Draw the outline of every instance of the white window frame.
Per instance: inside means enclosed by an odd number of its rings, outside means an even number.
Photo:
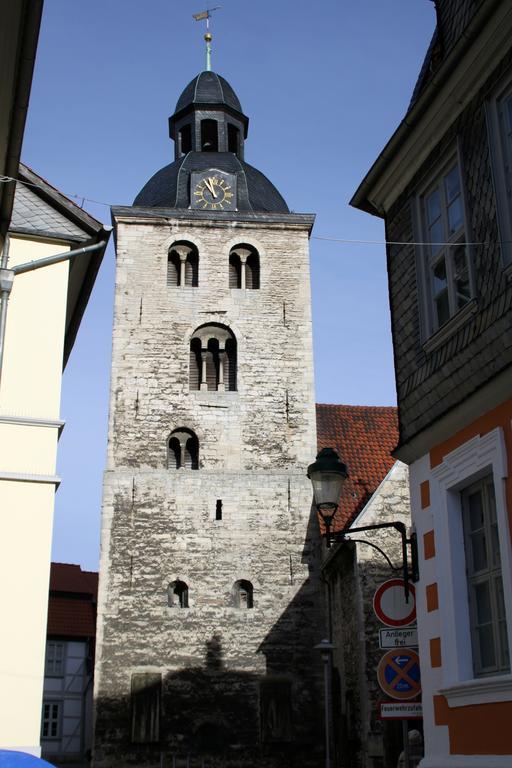
[[[462,510],[465,545],[467,579],[473,652],[474,677],[486,677],[497,674],[506,674],[511,672],[509,660],[507,667],[505,660],[505,649],[501,648],[499,628],[500,619],[499,615],[500,607],[496,589],[498,580],[503,584],[503,576],[500,551],[498,564],[494,563],[492,556],[493,524],[492,507],[496,504],[489,502],[488,488],[492,486],[492,494],[494,498],[494,479],[491,474],[472,483],[461,491]],[[478,602],[475,590],[487,584],[490,605],[491,623],[494,646],[495,662],[492,668],[483,668],[478,631]],[[480,540],[485,550],[486,566],[474,569],[473,546],[471,536],[471,518],[468,499],[476,493],[481,494],[482,512],[482,523],[475,533],[479,530],[483,532],[483,536]]]
[[[507,116],[503,109],[503,102],[512,101],[512,78],[507,81],[502,81],[493,96],[486,104],[486,112],[491,162],[495,192],[498,226],[500,236],[503,267],[512,269],[512,109],[511,112],[509,129],[511,133],[508,142],[505,136]]]
[[[62,737],[63,700],[44,699],[43,703],[41,719],[41,739],[45,741],[53,741],[60,740]],[[57,718],[50,718],[47,722],[51,724],[53,722],[57,722],[57,731],[56,735],[44,735],[44,729],[45,725],[44,710],[45,706],[57,706]]]
[[[455,287],[455,273],[452,261],[452,249],[458,241],[470,242],[467,206],[465,194],[463,167],[458,146],[436,169],[418,191],[414,201],[413,230],[417,248],[417,267],[418,287],[422,325],[422,340],[426,341],[436,334],[444,335],[448,327],[450,334],[456,318],[464,319],[467,313],[474,310],[475,283],[473,271],[473,254],[471,246],[455,246],[465,252],[467,267],[467,275],[469,290],[469,298],[462,307],[457,307],[457,297]],[[450,237],[446,214],[447,210],[444,180],[455,167],[457,169],[460,187],[460,197],[462,212],[462,225]],[[432,266],[439,261],[445,259],[449,305],[449,318],[440,325],[437,321],[434,295],[432,288]],[[436,189],[440,189],[442,201],[441,210],[442,233],[440,242],[447,242],[432,255],[429,243],[428,223],[426,217],[426,200]]]
[[[512,673],[478,677],[474,676],[462,511],[461,491],[485,476],[492,475],[494,484],[508,640],[512,649],[512,555],[506,498],[505,480],[508,476],[506,447],[502,430],[497,428],[483,436],[477,435],[447,455],[431,472],[431,507],[433,511],[439,584],[443,586],[439,591],[439,609],[442,648],[441,691],[447,698],[450,705],[460,706],[501,701],[512,701]]]
[[[46,646],[45,669],[45,676],[52,677],[64,677],[65,673],[66,653],[66,643],[63,641],[47,640]],[[55,653],[50,658],[50,646],[57,648],[61,648],[61,672],[55,670]]]

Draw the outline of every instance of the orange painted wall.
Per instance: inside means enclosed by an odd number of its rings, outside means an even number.
[[[505,702],[450,708],[444,696],[439,695],[434,697],[434,713],[436,725],[445,725],[449,726],[450,754],[508,755],[512,753],[512,702]]]
[[[449,726],[450,754],[512,755],[512,702],[504,702],[458,707],[449,707],[446,698],[438,694],[434,699],[435,724]],[[512,400],[508,400],[496,408],[483,415],[473,422],[430,451],[430,464],[432,468],[440,464],[446,455],[477,435],[482,436],[500,426],[503,430],[507,454],[508,476],[506,483],[506,496],[510,530],[512,538]]]
[[[453,435],[447,440],[430,450],[430,464],[432,468],[440,464],[446,454],[451,452],[472,438],[478,435],[482,436],[498,427],[503,429],[508,460],[508,477],[506,483],[506,492],[509,523],[512,538],[512,412],[512,398],[496,408],[483,415],[466,427]]]

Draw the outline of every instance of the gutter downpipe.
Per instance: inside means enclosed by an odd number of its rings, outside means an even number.
[[[6,236],[3,251],[0,270],[0,296],[1,300],[0,317],[0,388],[3,366],[3,356],[5,344],[5,339],[8,301],[12,288],[15,276],[47,266],[66,261],[81,255],[102,249],[108,244],[106,239],[94,244],[22,264],[17,265],[10,269],[8,267],[9,237]]]

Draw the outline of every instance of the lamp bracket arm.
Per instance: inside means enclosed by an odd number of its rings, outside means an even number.
[[[410,593],[409,584],[411,580],[417,581],[418,577],[418,564],[416,538],[415,533],[408,539],[406,525],[401,521],[394,521],[390,522],[374,524],[366,526],[360,526],[336,533],[333,537],[336,542],[344,542],[346,536],[356,533],[389,528],[393,528],[400,534],[402,551],[402,567],[395,570],[402,570],[403,574],[404,590],[406,602],[408,602]],[[410,547],[411,555],[411,571],[409,571],[408,552],[408,546]]]

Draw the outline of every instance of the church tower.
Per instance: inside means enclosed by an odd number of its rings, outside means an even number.
[[[314,648],[323,635],[316,521],[311,514],[311,487],[305,471],[316,452],[316,443],[308,240],[315,217],[290,212],[280,193],[262,173],[245,162],[244,152],[249,122],[231,85],[213,71],[202,71],[184,90],[168,123],[176,159],[153,176],[137,196],[132,207],[114,207],[117,263],[108,456],[104,485],[96,679],[95,767],[149,765],[164,768],[318,766],[323,732],[320,658]]]

